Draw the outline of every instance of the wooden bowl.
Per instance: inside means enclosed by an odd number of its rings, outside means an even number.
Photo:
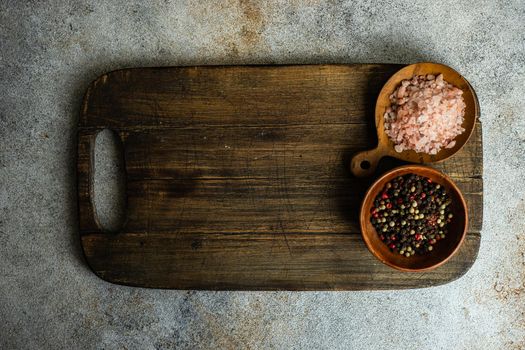
[[[449,177],[432,168],[419,165],[409,165],[396,168],[386,173],[377,180],[368,190],[361,206],[360,221],[362,236],[368,248],[374,256],[387,265],[402,271],[424,271],[433,269],[445,263],[457,252],[465,238],[468,224],[468,216],[466,204],[463,196],[458,188]],[[426,177],[445,188],[452,201],[450,207],[453,217],[452,221],[448,225],[448,233],[446,237],[435,244],[433,250],[423,255],[415,255],[408,258],[398,253],[392,252],[380,238],[370,221],[371,214],[370,210],[377,195],[382,192],[386,183],[399,176],[407,174],[415,174]]]
[[[419,63],[408,65],[397,72],[388,80],[381,90],[377,99],[375,111],[375,121],[378,139],[378,144],[376,148],[358,153],[353,158],[351,162],[351,170],[354,175],[358,177],[365,177],[373,174],[381,158],[385,156],[389,156],[413,163],[429,163],[442,161],[450,157],[461,149],[469,139],[475,127],[476,120],[479,116],[479,104],[475,92],[467,80],[457,72],[451,68],[445,65],[436,63]],[[394,144],[385,132],[384,127],[384,115],[387,108],[391,105],[389,97],[399,85],[402,80],[409,79],[416,75],[425,75],[430,74],[436,75],[443,74],[444,80],[463,90],[463,97],[466,105],[463,125],[461,126],[466,130],[455,138],[456,143],[454,147],[449,149],[442,148],[436,155],[431,155],[424,153],[417,153],[412,150],[406,150],[400,153],[395,151]]]

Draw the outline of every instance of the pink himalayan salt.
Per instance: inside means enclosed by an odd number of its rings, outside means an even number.
[[[391,106],[386,111],[384,115],[386,133],[394,143],[396,152],[401,152],[405,150],[413,150],[419,153],[436,154],[443,148],[453,148],[456,143],[453,139],[465,131],[462,126],[465,108],[462,90],[443,80],[443,74],[436,76],[432,75],[413,76],[410,80],[403,80],[399,86],[390,97]]]

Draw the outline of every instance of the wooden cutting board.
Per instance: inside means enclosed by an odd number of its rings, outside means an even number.
[[[78,193],[81,242],[88,264],[98,276],[110,282],[143,287],[189,289],[256,290],[342,290],[415,288],[442,284],[461,277],[474,262],[479,248],[482,219],[482,147],[480,122],[466,147],[449,160],[434,166],[452,177],[466,196],[470,216],[468,236],[459,252],[450,262],[432,272],[408,273],[396,271],[380,263],[367,250],[361,238],[358,222],[359,206],[366,190],[374,179],[356,179],[347,169],[352,154],[375,145],[374,113],[375,99],[383,84],[401,65],[227,66],[125,69],[105,74],[91,84],[83,102],[78,132]],[[92,200],[93,153],[96,134],[106,128],[114,131],[122,141],[125,161],[127,206],[127,218],[119,233],[107,233],[99,226]],[[376,175],[401,163],[392,159],[383,159]]]

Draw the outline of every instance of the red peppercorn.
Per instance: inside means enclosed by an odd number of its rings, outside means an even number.
[[[403,202],[402,198],[398,198],[397,201],[398,204],[402,204]]]
[[[383,242],[385,239],[384,235],[381,235],[380,238]]]
[[[415,198],[413,195],[409,197],[410,201],[413,201]]]
[[[379,215],[377,212],[372,214],[374,218],[378,218],[379,216]]]
[[[387,203],[386,206],[386,208],[391,209],[392,208],[392,204],[391,203]]]
[[[392,249],[395,249],[396,247],[396,245],[392,243],[392,245],[391,243],[389,247]]]
[[[422,199],[426,198],[426,193],[422,192],[424,193],[421,193],[421,197]]]
[[[427,180],[428,183],[432,183],[432,181],[430,178],[428,179]]]
[[[421,240],[422,239],[422,235],[420,234],[416,234],[415,237],[416,240]]]
[[[394,235],[392,235],[391,238],[392,241],[395,241],[396,240],[396,236]]]
[[[385,199],[389,198],[388,194],[385,192],[384,191],[381,198],[384,199]]]

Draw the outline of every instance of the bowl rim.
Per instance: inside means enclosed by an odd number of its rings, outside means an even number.
[[[361,203],[360,210],[360,224],[361,234],[367,248],[379,261],[397,270],[405,272],[421,272],[433,270],[441,266],[447,262],[459,251],[465,240],[468,228],[468,208],[462,192],[461,191],[450,177],[442,172],[429,166],[412,164],[396,167],[383,174],[370,185]],[[422,169],[428,170],[443,178],[459,195],[460,203],[464,211],[465,215],[463,231],[461,232],[461,236],[456,246],[445,258],[434,264],[423,268],[409,268],[397,265],[393,263],[377,254],[375,249],[367,234],[365,234],[365,210],[369,210],[364,206],[372,192],[381,181],[400,171],[407,170],[414,170],[414,173],[418,174],[418,170]]]

